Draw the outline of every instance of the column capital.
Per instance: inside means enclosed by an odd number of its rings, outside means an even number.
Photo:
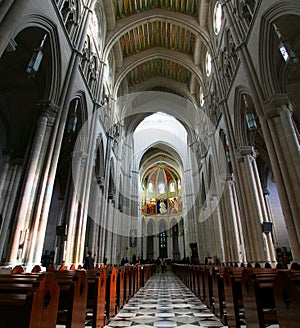
[[[289,96],[286,94],[275,94],[265,101],[265,113],[267,117],[267,118],[271,118],[279,116],[281,111],[284,110],[289,110],[290,112],[290,104],[291,104]]]
[[[240,161],[244,159],[244,157],[249,156],[252,158],[256,158],[257,156],[257,151],[251,146],[242,146],[235,150],[235,151],[237,158]]]
[[[47,125],[52,126],[54,125],[57,115],[58,111],[58,107],[55,105],[49,100],[40,100],[42,101],[38,101],[36,105],[40,112],[40,115],[43,117],[47,118],[48,122]]]

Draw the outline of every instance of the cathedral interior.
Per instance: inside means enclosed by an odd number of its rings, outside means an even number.
[[[289,265],[300,260],[300,62],[300,0],[71,0],[1,0],[0,6],[0,256],[2,269],[20,264],[29,270],[35,265],[81,265],[87,251],[91,251],[96,263],[120,264],[122,260],[151,262],[161,257],[175,262],[196,263],[264,263]]]

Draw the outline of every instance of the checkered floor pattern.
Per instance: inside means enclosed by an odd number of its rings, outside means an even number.
[[[224,327],[217,317],[215,317],[199,299],[171,272],[163,274],[155,274],[146,284],[120,311],[109,323],[106,327],[134,327],[138,328],[157,327],[161,327],[165,328],[172,327],[190,328],[195,327]]]

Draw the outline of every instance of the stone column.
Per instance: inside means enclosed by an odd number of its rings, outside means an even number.
[[[66,265],[72,264],[76,260],[75,256],[77,252],[76,247],[77,247],[76,242],[76,237],[78,233],[78,218],[80,215],[80,197],[81,177],[80,179],[81,172],[81,168],[83,164],[86,160],[87,154],[79,151],[79,152],[73,154],[73,179],[75,188],[72,191],[72,195],[71,200],[69,205],[68,203],[69,213],[66,214],[68,218],[67,227],[67,233],[66,250],[65,261]],[[76,186],[78,186],[78,190],[76,190]]]
[[[50,141],[51,136],[54,124],[55,123],[58,110],[55,106],[48,101],[42,101],[37,104],[42,114],[43,115],[47,116],[47,124],[43,140],[43,144],[41,150],[41,157],[39,161],[38,167],[38,171],[41,172],[40,181],[40,187],[36,199],[35,213],[32,218],[31,225],[31,236],[28,250],[26,250],[25,259],[26,263],[30,265],[33,264],[39,264],[41,259],[47,224],[48,217],[43,214],[44,203],[46,200],[47,196],[45,196],[46,191],[48,182],[48,171],[47,167],[44,167],[44,160],[47,155]]]
[[[4,260],[6,258],[6,254],[8,246],[9,230],[13,218],[12,215],[14,207],[16,203],[17,195],[20,182],[22,175],[22,168],[23,160],[12,159],[11,156],[5,158],[5,161],[3,169],[1,173],[0,181],[2,182],[1,185],[0,195],[1,195],[1,208],[0,212],[2,217],[2,225],[0,228],[0,253]]]
[[[234,261],[241,262],[241,263],[246,261],[245,250],[244,246],[243,233],[237,198],[236,191],[236,187],[234,182],[231,178],[227,180],[226,190],[228,197],[228,201],[229,219],[231,223],[232,233],[233,234],[232,238],[234,238],[235,250],[233,257],[229,260]]]
[[[166,234],[167,234],[167,254],[168,258],[171,258],[172,260],[173,255],[172,257],[173,251],[173,242],[172,231],[173,230],[169,229]]]
[[[91,13],[90,6],[92,6],[94,0],[88,0],[83,9],[80,27],[78,34],[74,41],[74,45],[72,54],[68,64],[67,68],[61,88],[62,92],[59,96],[58,106],[63,109],[58,114],[51,140],[51,148],[47,155],[47,163],[48,175],[47,190],[45,194],[46,199],[43,203],[43,216],[47,217],[50,208],[56,172],[60,154],[62,141],[63,139],[68,112],[68,105],[73,92],[73,86],[78,68],[80,57],[80,52],[83,46],[88,27],[89,17]]]
[[[103,213],[103,207],[104,199],[103,201],[104,195],[104,181],[102,186],[101,184],[100,187],[100,188],[98,204],[99,222],[100,222],[98,232],[97,240],[98,256],[98,263],[101,263],[104,255],[104,249],[103,244],[104,246],[104,241],[105,233],[104,235],[105,230],[104,225],[104,217],[102,213]]]
[[[158,224],[157,222],[154,226],[153,235],[153,247],[154,257],[156,260],[159,256],[159,229]]]
[[[144,227],[142,234],[142,243],[141,241],[142,246],[141,255],[143,254],[143,259],[144,261],[147,257],[148,250],[147,249],[147,238],[148,240],[147,226],[145,222],[145,218],[144,221],[142,225],[143,229]]]
[[[39,182],[42,177],[42,167],[41,162],[45,155],[44,147],[47,143],[48,139],[47,126],[52,119],[51,116],[55,111],[51,106],[49,107],[45,106],[43,109],[37,124],[37,128],[31,150],[27,165],[26,172],[23,184],[23,190],[19,206],[16,215],[16,220],[17,220],[12,240],[11,248],[8,260],[11,263],[21,263],[23,260],[26,253],[27,242],[32,216],[34,213],[34,207],[38,191],[39,191]]]
[[[85,201],[86,184],[90,182],[86,178],[85,174],[88,169],[87,165],[89,154],[82,152],[80,172],[79,187],[78,193],[77,197],[79,198],[78,210],[77,223],[75,239],[74,251],[74,256],[73,263],[76,264],[81,263],[85,253],[85,241],[86,229],[87,213],[88,205]]]
[[[107,256],[108,249],[105,249],[107,248],[102,245],[106,245],[107,235],[108,214],[107,215],[108,205],[108,193],[109,189],[110,171],[111,156],[112,150],[112,143],[113,139],[109,132],[107,134],[107,145],[106,149],[105,168],[105,178],[101,206],[101,226],[102,226],[100,239],[101,247],[101,260],[106,256]]]
[[[108,200],[107,213],[106,231],[105,246],[105,255],[107,258],[107,263],[112,263],[112,240],[113,236],[112,235],[113,223],[113,219],[114,205],[112,199]]]
[[[118,235],[118,227],[120,212],[114,206],[113,214],[113,218],[112,237],[112,241],[111,250],[112,250],[111,254],[112,262],[110,263],[117,264],[117,251]]]
[[[223,214],[224,228],[227,231],[223,233],[227,237],[225,241],[226,247],[226,256],[224,262],[246,262],[244,251],[243,242],[243,234],[238,207],[238,203],[236,198],[236,194],[235,185],[233,181],[231,176],[227,176],[225,181],[224,192],[222,198],[222,210]]]
[[[300,207],[300,186],[299,181],[300,159],[299,134],[294,125],[292,117],[292,107],[286,95],[274,95],[268,102],[266,108],[266,116],[267,122],[271,135],[271,141],[275,151],[275,158],[277,162],[272,164],[272,166],[284,216],[292,254],[295,262],[300,262],[300,223],[299,219]]]
[[[1,162],[0,181],[0,196],[1,194],[0,201],[0,212],[3,213],[3,209],[6,197],[7,197],[7,189],[8,189],[7,185],[9,180],[10,168],[10,158],[7,156],[5,156],[3,162],[2,164]]]
[[[244,211],[244,216],[242,222],[243,233],[245,242],[246,254],[248,262],[264,262],[272,260],[270,252],[265,241],[265,236],[263,236],[262,227],[262,223],[265,221],[269,221],[262,193],[261,186],[257,171],[254,151],[252,147],[246,146],[238,148],[237,152],[238,168],[240,188],[241,190],[242,204]]]

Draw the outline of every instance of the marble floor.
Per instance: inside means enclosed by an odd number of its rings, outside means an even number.
[[[199,299],[171,272],[163,274],[156,274],[150,278],[144,287],[139,290],[136,294],[105,327],[134,327],[138,328],[157,327],[161,327],[165,328],[172,327],[190,328],[195,327],[224,327],[217,317],[215,317]]]

